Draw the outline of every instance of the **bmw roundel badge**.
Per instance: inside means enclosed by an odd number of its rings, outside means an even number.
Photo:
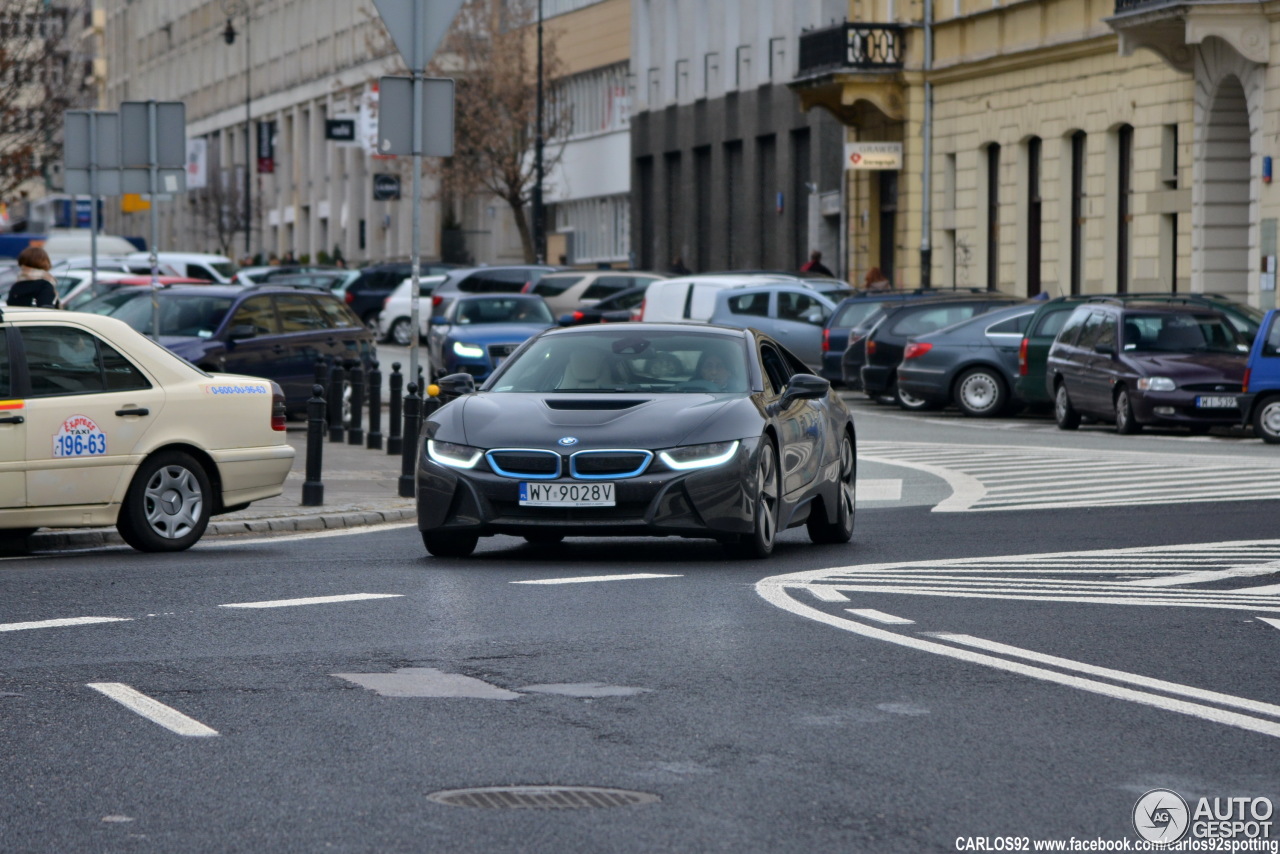
[[[571,446],[577,444],[579,440],[577,438],[569,436],[559,438],[558,444],[565,446]]]

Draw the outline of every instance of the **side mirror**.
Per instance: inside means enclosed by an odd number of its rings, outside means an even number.
[[[439,390],[439,398],[444,399],[450,399],[475,392],[475,384],[474,377],[467,373],[456,373],[440,378],[436,383]]]
[[[780,404],[784,409],[796,400],[823,398],[829,391],[831,386],[827,379],[809,374],[795,374],[791,379],[783,393]]]
[[[233,341],[240,340],[249,339],[257,337],[257,330],[252,324],[240,324],[231,327],[228,333],[228,338]]]
[[[1114,356],[1115,350],[1111,344],[1099,343],[1094,345],[1094,352],[1101,355]]]

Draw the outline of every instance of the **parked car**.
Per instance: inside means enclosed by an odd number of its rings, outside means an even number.
[[[360,271],[348,270],[331,265],[313,265],[291,264],[289,265],[266,265],[240,268],[232,278],[232,283],[245,285],[264,284],[272,282],[281,277],[314,272],[331,272],[336,271],[357,273]]]
[[[755,329],[773,338],[808,365],[811,371],[817,374],[822,363],[823,328],[837,307],[829,298],[800,284],[772,284],[745,288],[725,289],[718,292],[709,322],[720,325]]]
[[[773,283],[783,283],[794,281],[793,277],[778,275],[744,273],[738,274],[684,276],[652,282],[647,288],[640,320],[647,322],[669,322],[685,320],[707,321],[714,311],[716,294],[723,289],[752,287]]]
[[[907,343],[897,373],[897,384],[902,393],[937,406],[954,404],[966,415],[973,417],[992,417],[1011,413],[1017,403],[1012,390],[1017,376],[1019,351],[1025,329],[1038,308],[1034,305],[1024,303],[989,311],[940,330],[910,338]]]
[[[569,326],[602,323],[634,322],[639,320],[647,285],[628,289],[601,300],[593,305],[581,307],[558,318],[559,326]]]
[[[379,340],[405,346],[412,344],[412,304],[411,297],[413,281],[411,277],[404,280],[386,300],[379,315],[377,336]],[[419,320],[421,340],[425,341],[432,310],[431,297],[435,289],[446,277],[441,275],[419,277]]]
[[[908,339],[947,327],[977,315],[1025,301],[1021,298],[989,292],[977,294],[959,294],[909,301],[887,309],[885,314],[868,333],[865,340],[865,363],[861,366],[860,374],[863,392],[874,400],[891,396],[903,409],[920,410],[936,408],[936,403],[913,396],[899,387],[897,380],[897,369],[902,360]]]
[[[160,343],[203,370],[241,374],[269,379],[282,386],[289,413],[303,415],[314,383],[316,359],[331,359],[341,362],[359,359],[367,365],[374,357],[374,337],[338,297],[321,291],[280,288],[270,286],[250,287],[210,285],[188,286],[177,285],[157,291],[160,313]],[[152,328],[151,288],[120,289],[85,305],[82,310],[118,318],[140,332],[150,335]]]
[[[1220,311],[1199,306],[1137,301],[1092,301],[1077,305],[1050,349],[1046,369],[1046,385],[1054,391],[1056,424],[1063,430],[1076,429],[1082,414],[1114,422],[1118,433],[1136,433],[1146,424],[1180,426],[1203,432],[1213,426],[1240,424],[1244,374],[1250,345]]]
[[[385,301],[405,279],[412,277],[412,264],[407,262],[391,262],[368,266],[359,270],[359,274],[344,290],[344,301],[376,335],[379,314]],[[457,269],[457,265],[441,262],[419,262],[419,276],[442,275]]]
[[[559,316],[590,305],[628,289],[647,286],[651,282],[665,278],[659,274],[630,271],[600,270],[583,271],[563,271],[548,273],[535,282],[528,283],[521,292],[539,295],[545,300],[554,315]]]
[[[437,316],[445,313],[449,302],[466,294],[513,294],[526,293],[546,275],[555,272],[561,268],[542,265],[510,265],[500,266],[456,269],[448,272],[446,280],[436,287],[432,299],[433,304],[432,315]]]
[[[1220,311],[1245,338],[1251,340],[1257,333],[1263,313],[1258,309],[1215,294],[1180,294],[1169,292],[1163,293],[1120,294],[1058,297],[1043,302],[1028,328],[1019,357],[1019,375],[1014,394],[1028,404],[1048,403],[1053,400],[1052,390],[1045,386],[1045,367],[1049,350],[1058,333],[1076,306],[1082,302],[1141,300],[1184,305],[1200,305]]]
[[[433,316],[428,332],[427,347],[434,377],[463,372],[484,380],[523,342],[556,323],[542,297],[518,294],[481,294],[462,295],[450,300],[444,314]]]
[[[207,253],[157,252],[157,262],[162,272],[166,267],[173,275],[223,284],[229,284],[237,271],[237,265],[230,257]],[[136,252],[127,256],[126,260],[132,272],[141,275],[149,275],[151,271],[150,252]]]
[[[807,373],[805,366],[760,332],[703,325],[649,323],[623,326],[599,325],[546,331],[523,347],[476,392],[473,377],[454,375],[441,381],[456,398],[426,418],[417,470],[418,525],[426,549],[435,556],[461,557],[473,552],[479,537],[510,533],[539,544],[555,544],[567,536],[680,536],[718,540],[732,557],[765,558],[773,551],[777,532],[805,524],[814,543],[843,544],[850,540],[855,522],[856,440],[851,414],[825,380]]]
[[[851,336],[861,342],[887,306],[905,301],[958,292],[919,288],[908,290],[886,290],[882,291],[862,290],[852,292],[839,301],[823,332],[823,359],[821,375],[834,383],[842,383],[855,390],[861,387],[860,371],[863,353],[858,353],[858,361],[846,370],[842,365],[845,353],[853,342]],[[985,289],[968,288],[958,291],[964,293],[984,293]]]
[[[335,269],[328,270],[318,270],[271,277],[263,283],[278,287],[311,288],[331,292],[345,301],[345,293],[348,286],[360,276],[359,271]]]
[[[17,541],[39,527],[116,526],[126,542],[142,551],[178,551],[199,541],[212,515],[238,510],[252,502],[280,495],[295,452],[286,442],[282,391],[274,382],[205,372],[151,343],[118,319],[45,309],[4,308],[0,318],[0,445],[6,465],[0,467],[0,538]]]
[[[72,290],[62,302],[62,308],[75,311],[85,310],[85,307],[98,298],[121,289],[145,288],[149,290],[153,284],[152,278],[148,276],[107,273],[99,275],[97,280],[83,282]],[[205,280],[173,276],[159,276],[154,281],[163,287],[178,285],[200,285],[211,284]]]
[[[1255,435],[1270,444],[1280,443],[1280,311],[1273,309],[1266,313],[1259,333],[1254,339],[1246,368],[1240,404],[1243,423],[1252,424]]]

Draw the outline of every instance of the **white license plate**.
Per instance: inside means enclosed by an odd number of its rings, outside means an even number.
[[[520,506],[563,507],[615,507],[614,483],[572,483],[550,482],[543,483],[523,482],[519,484],[519,502]]]
[[[1195,405],[1199,408],[1238,408],[1239,404],[1237,398],[1233,396],[1197,396]]]

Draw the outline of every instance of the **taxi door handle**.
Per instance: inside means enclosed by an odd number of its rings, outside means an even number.
[[[25,420],[24,416],[18,415],[10,416],[0,417],[0,424],[6,423],[17,424],[22,424]]]
[[[149,415],[149,409],[145,408],[132,408],[128,409],[121,409],[116,411],[115,414],[122,417],[127,416],[144,416]]]

